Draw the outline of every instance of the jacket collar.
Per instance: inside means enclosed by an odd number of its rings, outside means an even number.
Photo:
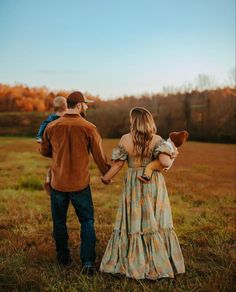
[[[83,117],[79,114],[72,114],[66,113],[62,116],[64,117],[73,118],[81,118]]]

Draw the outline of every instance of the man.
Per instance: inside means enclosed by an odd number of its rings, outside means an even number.
[[[80,255],[83,267],[82,271],[88,274],[94,274],[95,246],[96,238],[94,228],[94,214],[93,205],[89,183],[90,179],[89,174],[89,153],[92,153],[94,160],[102,174],[106,173],[110,167],[103,152],[101,142],[101,138],[95,126],[83,118],[85,116],[89,100],[86,99],[81,92],[76,91],[70,94],[67,99],[67,111],[62,117],[50,123],[46,128],[43,137],[40,151],[42,155],[52,158],[51,173],[51,208],[53,223],[53,233],[56,245],[57,257],[59,264],[65,265],[69,265],[71,262],[70,252],[68,246],[68,235],[67,231],[66,220],[69,203],[71,201],[81,225],[81,244]]]

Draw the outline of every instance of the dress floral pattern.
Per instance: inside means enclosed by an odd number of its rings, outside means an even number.
[[[142,161],[140,157],[129,155],[123,146],[119,145],[113,149],[112,156],[112,160],[127,160],[128,168],[124,180],[124,185],[120,200],[119,206],[113,231],[100,265],[100,271],[108,273],[119,273],[135,279],[143,279],[145,278],[154,280],[165,277],[173,278],[175,273],[185,273],[185,268],[184,261],[177,237],[174,231],[170,204],[164,178],[161,172],[154,171],[149,184],[142,184],[136,177],[143,174],[144,168],[152,159],[158,157],[159,153],[167,151],[163,145],[163,141],[161,141],[154,147],[151,158],[144,158]]]

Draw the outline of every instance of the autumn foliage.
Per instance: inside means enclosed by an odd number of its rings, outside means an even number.
[[[22,85],[11,86],[3,84],[0,84],[0,112],[11,111],[31,112],[34,111],[39,112],[43,112],[52,110],[52,102],[55,96],[60,95],[67,97],[68,92],[64,91],[53,92],[49,91],[46,87],[34,88],[30,88],[26,86]],[[88,98],[96,100],[97,98],[87,94]]]
[[[159,132],[162,136],[167,137],[169,132],[185,129],[190,132],[190,139],[194,140],[209,141],[236,142],[235,123],[236,90],[232,88],[220,89],[171,94],[167,95],[161,94],[144,94],[140,96],[126,96],[113,100],[103,100],[96,96],[85,93],[87,97],[95,101],[88,112],[87,119],[95,124],[100,131],[103,137],[118,138],[129,130],[129,112],[132,107],[139,106],[145,107],[151,111],[154,117]],[[55,96],[60,95],[67,96],[70,92],[50,92],[46,87],[38,88],[31,88],[21,85],[12,86],[0,84],[0,120],[0,134],[35,135],[39,126],[42,121],[52,110],[52,101]]]

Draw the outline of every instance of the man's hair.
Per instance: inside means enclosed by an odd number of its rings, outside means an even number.
[[[54,98],[53,103],[53,107],[55,112],[59,112],[57,111],[61,112],[66,110],[66,98],[62,96],[58,96]]]
[[[67,108],[70,109],[74,109],[78,103],[74,103],[68,102],[68,99],[67,101]]]

